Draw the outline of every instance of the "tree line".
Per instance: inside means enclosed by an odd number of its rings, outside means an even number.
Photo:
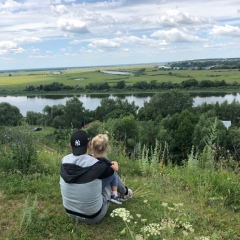
[[[225,80],[204,80],[198,81],[193,78],[191,79],[185,80],[180,83],[173,83],[169,81],[167,82],[157,82],[157,80],[151,80],[150,82],[144,81],[139,81],[131,85],[127,85],[124,80],[118,81],[115,85],[111,86],[107,83],[90,83],[84,87],[80,87],[79,85],[73,86],[67,86],[61,83],[54,82],[50,84],[41,85],[37,86],[30,85],[25,87],[24,91],[31,92],[39,92],[62,91],[98,91],[119,90],[123,91],[142,90],[155,90],[178,89],[186,89],[195,88],[193,89],[202,88],[209,88],[234,87],[239,87],[239,83],[235,82],[227,84]],[[172,75],[173,73],[169,71],[169,75]]]
[[[51,106],[44,106],[43,113],[39,113],[31,111],[27,112],[25,120],[29,125],[49,126],[54,128],[60,132],[65,129],[81,128],[85,126],[90,135],[93,136],[100,132],[107,132],[126,149],[126,153],[133,158],[137,157],[137,151],[136,146],[142,144],[150,149],[154,149],[156,144],[160,144],[173,162],[179,164],[183,162],[191,151],[201,152],[206,144],[206,139],[209,137],[213,124],[216,124],[216,139],[214,139],[215,157],[217,161],[220,157],[230,160],[232,158],[239,161],[240,157],[240,133],[239,129],[240,111],[240,103],[234,100],[231,104],[226,101],[222,103],[209,104],[205,103],[196,107],[193,106],[193,99],[189,93],[181,91],[177,89],[173,89],[166,92],[153,95],[149,101],[144,103],[143,107],[139,108],[135,103],[120,99],[103,98],[98,107],[94,110],[85,109],[82,102],[75,96],[66,101],[65,105],[60,104]],[[5,126],[13,126],[20,125],[23,119],[18,108],[7,103],[0,103],[0,125]],[[228,129],[222,121],[231,121],[231,125]],[[61,139],[60,133],[57,140]]]
[[[199,69],[199,70],[207,68],[214,69],[240,69],[240,59],[238,58],[226,58],[228,59],[222,58],[224,59],[203,59],[187,61],[182,61],[170,63],[169,65],[171,68],[188,69]]]

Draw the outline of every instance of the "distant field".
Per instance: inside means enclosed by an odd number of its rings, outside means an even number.
[[[63,83],[65,85],[74,86],[78,85],[84,87],[90,83],[96,83],[107,82],[111,86],[115,85],[119,81],[124,80],[127,85],[131,85],[137,82],[144,81],[148,82],[155,80],[158,82],[167,82],[178,83],[190,79],[196,79],[197,81],[206,80],[220,80],[218,81],[224,80],[228,83],[236,82],[240,83],[240,70],[165,70],[159,69],[156,65],[154,66],[147,65],[147,66],[142,65],[140,66],[110,67],[94,68],[84,68],[64,70],[58,75],[59,71],[26,71],[12,72],[0,73],[0,91],[6,90],[7,91],[14,91],[18,92],[23,90],[27,86],[31,85],[36,86],[48,84],[55,82]],[[100,72],[104,70],[129,72],[134,74],[137,70],[145,67],[146,70],[144,75],[138,76],[114,75]]]

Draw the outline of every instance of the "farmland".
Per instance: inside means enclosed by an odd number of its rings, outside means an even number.
[[[0,94],[3,95],[7,94],[12,95],[27,95],[27,93],[23,91],[27,86],[31,85],[36,87],[41,85],[50,84],[54,82],[62,83],[67,86],[79,86],[83,88],[87,86],[88,84],[107,83],[112,87],[120,81],[124,81],[127,87],[139,82],[144,81],[148,83],[155,81],[159,83],[163,82],[180,83],[187,80],[192,79],[199,81],[205,80],[214,81],[221,81],[223,80],[228,84],[240,83],[240,71],[237,69],[203,70],[183,70],[161,69],[156,65],[135,65],[133,66],[86,68],[75,68],[60,70],[47,70],[9,71],[0,73]],[[103,73],[102,71],[111,71],[128,72],[132,75],[119,75]],[[146,69],[142,74],[138,75],[137,72],[142,69]],[[223,89],[220,90],[222,93]],[[232,91],[237,91],[236,89]]]

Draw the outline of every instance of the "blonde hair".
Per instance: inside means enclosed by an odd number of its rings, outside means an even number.
[[[93,138],[91,143],[92,147],[93,154],[97,155],[101,155],[102,156],[107,151],[108,147],[108,136],[105,134],[99,134]]]

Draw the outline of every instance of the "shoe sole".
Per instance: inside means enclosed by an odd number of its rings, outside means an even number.
[[[112,199],[109,200],[112,202],[118,204],[122,204],[122,202]]]

